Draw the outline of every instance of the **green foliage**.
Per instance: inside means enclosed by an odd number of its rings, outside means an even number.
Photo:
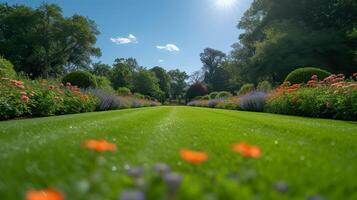
[[[136,93],[132,94],[135,95],[133,96],[139,99],[145,99],[145,95],[144,95],[140,93]]]
[[[170,94],[171,98],[176,99],[178,99],[178,103],[180,103],[185,94],[185,88],[187,85],[186,80],[190,77],[183,71],[178,70],[180,69],[177,69],[173,70],[167,71],[171,79],[170,88]]]
[[[215,99],[217,97],[218,93],[219,92],[212,92],[208,95],[209,99]]]
[[[186,93],[186,97],[189,99],[192,99],[198,96],[203,96],[207,94],[208,92],[207,86],[203,83],[201,82],[197,82],[193,84],[188,88],[188,89]]]
[[[96,87],[97,87],[97,84],[96,79],[93,75],[88,72],[84,71],[76,71],[68,74],[63,77],[62,82],[63,84],[70,83],[73,85],[75,85],[81,88]]]
[[[244,95],[254,90],[255,89],[254,84],[246,83],[248,84],[244,84],[237,93],[237,95],[242,96],[240,95]]]
[[[4,77],[13,78],[16,76],[16,73],[11,62],[1,57],[0,58],[0,77]]]
[[[112,92],[114,91],[111,85],[111,81],[107,78],[103,76],[95,76],[96,81],[97,85],[97,89],[98,88],[108,92]]]
[[[164,92],[166,97],[167,95],[168,97],[170,90],[170,85],[171,79],[170,75],[166,72],[166,70],[160,67],[157,66],[149,70],[153,72],[159,81],[159,86],[160,90]]]
[[[110,77],[111,75],[111,67],[109,65],[101,63],[102,62],[96,62],[98,63],[94,63],[91,70],[92,74],[97,75],[95,76]]]
[[[153,72],[143,69],[136,73],[135,73],[134,77],[133,82],[134,91],[142,94],[147,95],[154,97],[159,98],[163,95],[163,93],[160,89],[159,85],[159,81]]]
[[[347,120],[357,120],[357,103],[355,100],[357,97],[357,90],[352,87],[339,87],[323,86],[321,87],[308,87],[299,89],[293,92],[287,92],[274,94],[274,92],[270,97],[267,102],[267,111],[269,112],[283,114],[307,116],[311,117],[328,118]]]
[[[120,96],[130,96],[132,94],[129,88],[123,87],[121,87],[117,89],[117,94]]]
[[[272,90],[272,86],[270,82],[265,80],[266,81],[262,81],[258,83],[256,90],[262,92],[268,92]]]
[[[295,84],[306,83],[311,79],[313,75],[317,75],[317,76],[319,80],[322,80],[332,74],[328,72],[328,71],[317,68],[310,67],[307,67],[303,68],[299,68],[289,73],[285,80],[286,81],[290,82],[291,84]]]
[[[116,59],[114,64],[113,65],[111,76],[111,80],[114,89],[118,89],[120,87],[125,87],[132,88],[133,80],[133,74],[128,65],[124,63],[123,63],[121,59]]]
[[[67,86],[65,87],[58,84],[49,84],[47,80],[33,80],[35,81],[25,80],[25,82],[14,80],[4,79],[0,81],[0,120],[4,120],[19,117],[46,116],[75,113],[95,111],[96,99],[90,95],[86,95],[80,92],[79,89],[73,86]]]
[[[233,95],[229,92],[225,91],[222,91],[218,93],[216,97],[217,98],[227,98],[232,96]]]
[[[355,17],[356,4],[351,1],[340,1],[326,0],[307,1],[293,0],[286,1],[268,0],[254,0],[249,8],[239,22],[238,28],[246,30],[240,36],[240,45],[235,45],[232,54],[233,59],[232,63],[238,67],[238,72],[245,82],[254,82],[257,80],[269,80],[275,83],[281,83],[289,72],[297,68],[295,66],[324,66],[324,69],[336,73],[350,74],[354,71],[355,61],[355,38],[353,32],[355,25],[354,21]]]
[[[54,4],[44,4],[37,8],[33,8],[22,5],[16,5],[10,6],[7,4],[0,4],[0,21],[1,25],[0,34],[0,55],[3,55],[13,63],[16,71],[23,71],[32,77],[47,76],[58,76],[62,74],[67,70],[88,69],[91,60],[91,56],[98,56],[101,54],[100,49],[94,47],[96,41],[96,37],[99,33],[94,22],[86,17],[78,15],[64,17],[60,7]],[[66,68],[63,66],[71,66]]]

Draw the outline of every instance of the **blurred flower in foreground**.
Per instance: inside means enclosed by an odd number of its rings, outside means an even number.
[[[86,140],[84,143],[85,147],[92,149],[99,152],[108,151],[116,151],[116,144],[111,143],[105,140]]]
[[[170,172],[171,171],[170,166],[169,166],[166,164],[158,163],[160,164],[156,164],[154,167],[154,171],[158,172],[160,174],[165,174]]]
[[[201,152],[191,151],[184,149],[183,148],[180,152],[181,157],[185,160],[193,164],[199,164],[207,160],[208,160],[208,154],[205,152]]]
[[[244,142],[242,142],[238,144],[234,144],[232,150],[239,153],[244,157],[246,157],[259,158],[261,154],[261,151],[259,147],[255,146],[253,146]]]
[[[127,170],[129,176],[136,178],[138,178],[143,175],[144,171],[145,170],[141,167],[137,167],[135,168],[129,168],[128,171]]]
[[[163,178],[165,182],[170,190],[176,190],[180,187],[182,180],[182,176],[176,173],[168,173],[170,174],[166,174]]]
[[[63,195],[58,191],[54,189],[49,189],[45,190],[32,190],[27,192],[26,196],[26,200],[63,200],[65,199]]]
[[[145,200],[145,195],[142,191],[138,190],[124,190],[120,195],[119,200]]]

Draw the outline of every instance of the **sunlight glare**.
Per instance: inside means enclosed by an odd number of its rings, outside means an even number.
[[[236,0],[216,0],[216,5],[221,8],[231,8],[236,4]]]

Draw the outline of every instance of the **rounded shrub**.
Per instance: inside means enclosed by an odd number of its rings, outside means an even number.
[[[270,92],[268,91],[272,90],[272,86],[270,82],[268,81],[262,81],[260,82],[259,82],[257,87],[256,90],[262,92]]]
[[[225,91],[222,91],[218,93],[216,97],[217,98],[227,98],[232,96],[233,95],[229,92]]]
[[[11,62],[1,57],[0,58],[0,77],[14,78],[16,75],[16,73],[13,66]]]
[[[192,99],[198,96],[202,96],[207,94],[208,92],[207,86],[203,83],[199,82],[192,84],[187,91],[186,95],[188,99]]]
[[[83,71],[76,71],[68,74],[62,79],[62,83],[66,84],[68,82],[81,88],[86,88],[93,87],[93,88],[97,87],[97,84],[96,79],[91,73]]]
[[[119,87],[117,90],[117,94],[120,96],[130,96],[132,94],[129,88],[125,87]]]
[[[310,80],[313,75],[315,75],[321,80],[331,75],[331,73],[325,70],[320,69],[320,68],[309,67],[305,67],[303,68],[299,68],[289,73],[285,80],[286,81],[290,82],[291,84],[295,84],[306,83]]]
[[[209,99],[215,99],[217,97],[218,93],[219,92],[212,92],[208,95]]]
[[[237,95],[244,95],[254,90],[254,84],[248,83],[246,84],[244,84],[237,93]]]

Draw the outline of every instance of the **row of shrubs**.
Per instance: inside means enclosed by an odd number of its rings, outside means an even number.
[[[296,115],[313,117],[339,119],[346,120],[357,120],[357,84],[356,79],[357,73],[353,74],[353,77],[346,79],[344,75],[340,74],[336,75],[323,72],[319,75],[324,78],[319,79],[319,76],[313,74],[310,79],[306,79],[305,70],[298,70],[302,71],[303,75],[294,72],[295,75],[289,77],[295,77],[291,80],[301,82],[293,84],[288,81],[286,81],[276,89],[271,90],[271,85],[266,82],[261,82],[260,86],[256,88],[251,84],[244,85],[236,96],[232,96],[221,98],[210,98],[206,99],[201,97],[188,103],[189,106],[195,106],[215,108],[252,111],[276,113],[281,114]],[[311,74],[310,70],[306,71]]]

